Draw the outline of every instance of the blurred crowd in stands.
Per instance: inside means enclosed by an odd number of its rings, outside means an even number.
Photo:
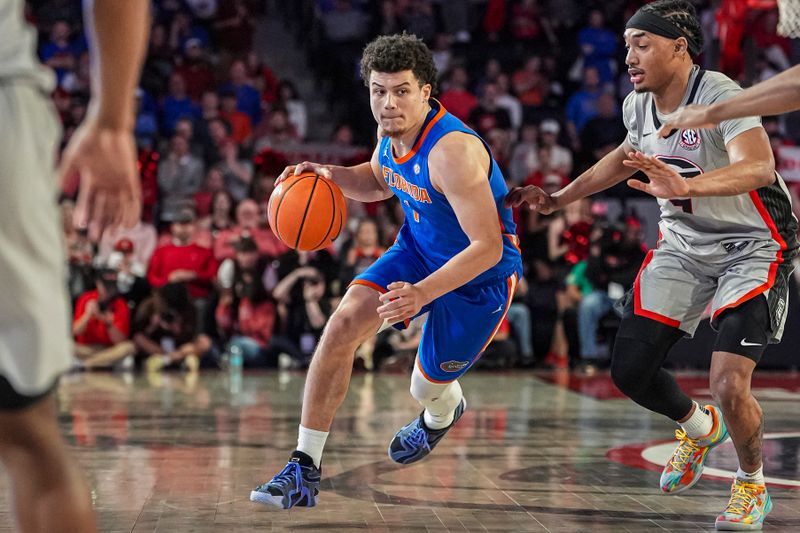
[[[305,368],[327,320],[353,277],[368,267],[392,242],[404,216],[395,199],[369,205],[348,200],[349,223],[333,247],[301,254],[282,245],[267,225],[266,206],[276,178],[286,165],[304,160],[350,165],[367,160],[374,146],[375,127],[357,66],[364,44],[378,34],[406,31],[423,38],[433,51],[439,74],[437,97],[445,107],[485,138],[511,186],[534,184],[554,193],[625,139],[619,106],[631,87],[624,65],[623,24],[644,0],[363,0],[299,0],[291,2],[238,0],[155,0],[149,50],[137,96],[136,128],[144,203],[143,218],[135,228],[106,231],[97,245],[71,225],[72,195],[61,199],[74,313],[76,367],[161,369],[236,366]],[[548,217],[522,210],[516,215],[526,271],[505,323],[479,363],[483,368],[578,366],[588,371],[605,364],[617,321],[611,306],[632,284],[654,232],[657,204],[622,185],[596,198],[584,200]],[[800,46],[776,35],[777,9],[735,11],[742,1],[696,1],[706,35],[706,50],[696,61],[705,68],[722,70],[745,85],[768,78],[796,61]],[[40,29],[40,58],[56,72],[59,84],[52,98],[63,122],[65,143],[85,115],[91,74],[79,0],[45,0],[29,5],[29,19]],[[387,330],[359,349],[354,364],[367,370],[410,368],[422,326],[417,320],[407,331]],[[255,45],[260,20],[277,19],[295,39],[282,45],[302,51],[310,68],[279,78],[270,67],[271,57]],[[798,120],[767,118],[764,123],[777,150],[800,139]],[[317,101],[328,106],[324,117],[312,117],[310,110]],[[298,93],[300,76],[311,81],[312,93]],[[333,132],[319,139],[318,131]]]

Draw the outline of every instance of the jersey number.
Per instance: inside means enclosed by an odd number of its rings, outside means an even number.
[[[681,158],[666,156],[658,156],[658,159],[669,165],[685,179],[690,179],[703,173],[692,161]],[[684,212],[689,214],[693,213],[691,197],[686,199],[669,199],[670,203]]]

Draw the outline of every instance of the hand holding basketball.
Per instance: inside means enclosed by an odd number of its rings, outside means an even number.
[[[273,191],[268,204],[269,224],[274,234],[285,244],[291,248],[304,251],[318,250],[327,247],[338,237],[346,218],[346,202],[341,190],[333,181],[315,172],[291,173],[289,169],[305,168],[303,164],[288,168],[281,174],[282,178]]]
[[[305,161],[299,164],[287,166],[279,176],[275,183],[277,185],[290,176],[295,175],[299,175],[303,173],[310,172],[332,180],[332,175],[330,169],[326,166],[319,164]]]

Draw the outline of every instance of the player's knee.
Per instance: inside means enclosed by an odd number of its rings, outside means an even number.
[[[617,349],[615,348],[610,370],[612,379],[616,387],[627,396],[633,398],[637,397],[643,385],[643,382],[640,369],[636,366],[630,363],[629,357],[620,356]]]
[[[721,406],[724,412],[736,411],[743,401],[749,400],[750,394],[750,378],[734,370],[723,370],[714,373],[710,379],[710,387],[712,396],[717,403]]]

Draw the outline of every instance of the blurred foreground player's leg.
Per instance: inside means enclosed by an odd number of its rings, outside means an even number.
[[[10,0],[0,10],[0,24],[4,29],[0,42],[0,131],[0,284],[0,458],[11,476],[17,524],[21,532],[86,532],[96,530],[88,489],[76,465],[68,456],[58,428],[53,394],[59,375],[71,365],[68,303],[66,295],[62,231],[55,203],[57,192],[53,172],[60,130],[48,96],[53,87],[53,76],[35,60],[35,33],[23,24],[23,0]],[[88,225],[95,238],[105,225],[137,222],[140,208],[134,144],[132,136],[134,92],[146,43],[148,2],[142,0],[118,1],[85,2],[92,57],[92,99],[84,126],[77,130],[64,156],[64,182],[80,177],[79,220]]]

